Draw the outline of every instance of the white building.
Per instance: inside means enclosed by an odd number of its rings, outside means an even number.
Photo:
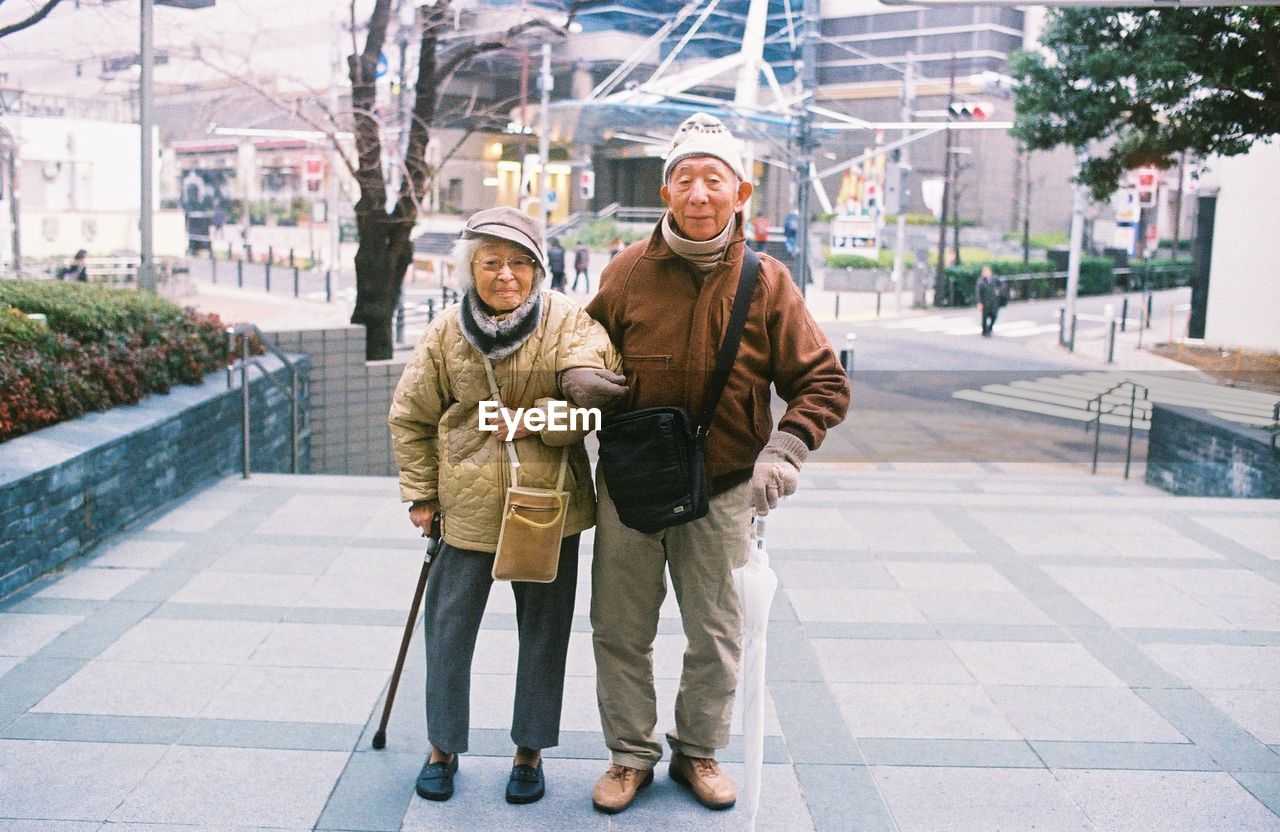
[[[1257,143],[1248,154],[1210,160],[1209,173],[1202,181],[1218,188],[1204,336],[1205,342],[1211,346],[1280,352],[1280,269],[1272,245],[1276,227],[1276,206],[1280,193],[1280,135],[1269,144]]]

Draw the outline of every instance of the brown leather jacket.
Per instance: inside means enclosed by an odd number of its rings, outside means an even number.
[[[698,419],[708,377],[729,319],[745,250],[741,214],[726,257],[705,279],[700,292],[692,266],[668,247],[658,225],[647,242],[633,244],[612,260],[602,274],[600,290],[587,307],[588,313],[603,325],[621,354],[630,389],[623,411],[662,405],[681,405]],[[850,400],[848,379],[830,343],[807,310],[804,300],[785,267],[771,256],[761,254],[761,268],[738,354],[713,420],[706,447],[712,494],[748,479],[755,461],[773,429],[770,401],[771,383],[788,406],[777,427],[800,438],[812,450],[818,448],[828,429],[844,419]]]

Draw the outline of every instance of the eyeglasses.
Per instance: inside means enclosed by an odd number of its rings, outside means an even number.
[[[505,259],[495,256],[473,261],[474,265],[484,272],[490,274],[496,274],[500,273],[504,265],[510,268],[512,274],[531,274],[535,268],[535,260],[522,254]]]

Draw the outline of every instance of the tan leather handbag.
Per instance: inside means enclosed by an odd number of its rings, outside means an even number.
[[[554,489],[519,486],[520,463],[513,442],[504,441],[511,466],[511,486],[507,489],[492,573],[494,580],[549,583],[555,581],[570,495],[563,488],[567,470],[568,446],[562,450],[558,476]],[[490,360],[485,356],[485,366],[493,398],[502,405]]]

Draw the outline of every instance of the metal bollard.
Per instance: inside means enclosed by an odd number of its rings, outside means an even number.
[[[835,298],[834,318],[839,321],[840,313],[840,301],[841,295],[837,291]]]
[[[1076,336],[1077,322],[1077,315],[1072,315],[1070,327],[1070,339],[1068,345],[1069,351],[1074,352]]]
[[[1060,307],[1058,316],[1059,334],[1059,345],[1064,347],[1066,342],[1065,319],[1066,309]]]
[[[1120,321],[1120,332],[1126,332],[1127,319],[1129,308],[1129,298],[1125,295],[1122,305],[1122,313]]]
[[[288,263],[290,268],[295,267],[295,256],[294,249],[290,247],[289,252],[289,258]]]
[[[299,295],[299,268],[295,265],[293,268],[293,294],[296,299]]]
[[[331,270],[326,270],[325,275],[325,288],[326,302],[332,302],[332,274]]]
[[[429,322],[433,320],[435,316],[435,308],[434,299],[427,299],[428,317]]]
[[[1107,350],[1107,363],[1114,363],[1114,352],[1116,339],[1117,323],[1113,318],[1109,326],[1109,332]]]
[[[851,332],[846,334],[846,347],[840,353],[840,361],[847,375],[851,377],[854,371],[855,359],[855,348],[856,334]]]
[[[1151,328],[1151,322],[1153,306],[1152,302],[1153,300],[1153,295],[1149,294],[1147,295],[1146,310],[1146,328]]]
[[[402,298],[397,306],[395,316],[395,341],[398,343],[404,343],[405,312]]]
[[[238,288],[243,288],[244,283],[243,272],[243,259],[241,259],[236,261],[237,271],[237,282]]]
[[[210,250],[211,272],[212,283],[216,285],[217,281],[217,259],[213,248],[211,246]]]
[[[270,293],[271,289],[271,260],[268,258],[265,265],[264,285],[266,293]]]
[[[878,289],[876,292],[876,317],[879,318],[881,313],[881,293]]]

